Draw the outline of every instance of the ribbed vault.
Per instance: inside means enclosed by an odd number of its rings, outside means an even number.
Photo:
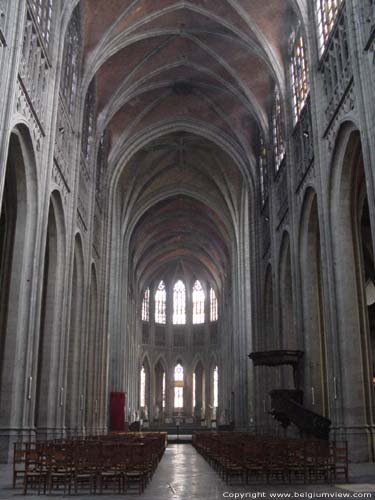
[[[242,175],[232,159],[221,148],[204,138],[187,132],[177,132],[160,137],[149,143],[136,153],[124,168],[118,184],[122,206],[122,220],[124,235],[129,240],[129,251],[130,273],[134,285],[140,290],[148,283],[178,266],[192,274],[206,279],[220,289],[229,275],[231,258],[236,239],[236,222],[239,210],[238,202],[243,185]]]
[[[135,135],[166,120],[199,119],[231,137],[238,148],[247,155],[252,149],[255,131],[267,128],[270,99],[276,83],[284,91],[284,79],[289,28],[295,17],[302,19],[305,12],[305,0],[245,0],[240,2],[231,0],[158,0],[81,0],[80,5],[84,22],[84,92],[92,79],[96,78],[98,124],[97,133],[99,137],[105,128],[111,132],[113,151],[119,150]],[[73,0],[72,7],[78,4]]]

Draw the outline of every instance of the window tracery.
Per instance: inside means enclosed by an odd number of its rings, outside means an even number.
[[[48,46],[50,39],[51,35],[52,17],[54,4],[54,0],[31,0],[31,5],[34,15],[37,24],[41,35],[43,38],[46,45]]]
[[[149,317],[150,297],[150,290],[148,287],[145,291],[144,296],[142,303],[142,320],[145,321],[149,321]]]
[[[183,404],[183,399],[184,377],[184,371],[183,367],[180,362],[175,366],[174,373],[174,408],[177,409],[182,409],[184,405]]]
[[[72,114],[77,96],[78,81],[79,75],[79,70],[81,55],[81,23],[79,6],[77,6],[73,12],[72,17],[69,23],[65,39],[62,69],[62,74],[60,83],[60,87],[63,98],[64,97],[66,106],[69,113]]]
[[[216,294],[214,289],[212,287],[210,290],[210,320],[211,322],[219,320],[218,319],[218,304]]]
[[[218,367],[216,366],[213,371],[213,407],[216,408],[218,407]]]
[[[281,98],[279,90],[277,86],[275,89],[273,111],[272,117],[273,141],[274,153],[275,171],[277,172],[280,168],[282,162],[285,156],[285,150],[284,127],[282,113]]]
[[[186,324],[186,292],[184,283],[180,279],[175,284],[173,290],[173,324]]]
[[[335,25],[339,9],[342,3],[342,0],[315,0],[315,5],[317,20],[318,39],[318,43],[320,55],[322,55],[328,45],[328,41],[331,33]]]
[[[161,324],[166,324],[166,289],[164,281],[161,281],[158,286],[157,290],[155,294],[155,322]]]
[[[263,207],[268,197],[268,175],[267,156],[267,152],[264,141],[263,137],[260,137],[260,143],[259,164],[260,186],[261,202]]]
[[[95,129],[96,101],[96,90],[95,79],[93,79],[90,84],[86,96],[84,108],[84,112],[82,136],[82,152],[86,162],[90,162],[92,154]]]
[[[295,36],[293,45],[291,61],[291,78],[293,97],[294,121],[297,122],[304,106],[309,93],[308,70],[306,55],[304,38],[300,30],[298,30]]]
[[[193,289],[192,294],[193,316],[193,324],[200,324],[205,322],[205,294],[202,286],[199,280],[196,280]]]
[[[146,372],[144,366],[142,366],[140,374],[140,406],[144,408],[146,405]]]

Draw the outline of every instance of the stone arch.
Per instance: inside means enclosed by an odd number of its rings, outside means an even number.
[[[70,309],[70,329],[68,339],[66,397],[66,409],[65,420],[68,433],[74,433],[78,432],[82,422],[80,422],[80,413],[82,409],[81,395],[82,385],[82,365],[82,356],[84,347],[83,316],[84,278],[84,256],[82,238],[78,232],[75,237],[74,246],[73,268],[71,302]]]
[[[91,269],[91,280],[89,298],[89,311],[88,328],[86,342],[87,359],[86,362],[86,410],[85,414],[86,428],[87,431],[95,432],[95,428],[97,421],[98,407],[99,403],[97,399],[97,338],[98,328],[97,324],[98,316],[98,284],[95,264],[92,262]]]
[[[300,223],[299,234],[300,271],[302,291],[302,308],[303,322],[305,385],[305,403],[318,413],[328,416],[327,373],[326,344],[323,304],[323,291],[320,234],[320,228],[317,197],[316,193],[312,188],[308,188],[305,193]]]
[[[39,342],[35,422],[39,436],[46,436],[58,428],[59,410],[62,406],[63,396],[63,389],[61,377],[61,372],[63,361],[61,354],[64,350],[62,343],[62,320],[64,293],[66,232],[63,205],[59,191],[51,192],[48,214],[44,262],[42,300]]]
[[[17,387],[25,394],[27,378],[32,375],[32,361],[33,353],[31,348],[33,321],[31,310],[31,299],[34,280],[34,266],[36,235],[36,223],[38,219],[37,188],[37,177],[35,156],[30,131],[24,124],[18,124],[11,132],[9,141],[0,219],[0,377],[0,421],[2,428],[21,428],[23,423],[22,405],[18,405],[21,411],[16,413],[13,406],[15,402],[15,392],[12,388]]]
[[[148,412],[150,411],[152,398],[151,399],[152,387],[152,381],[151,364],[150,359],[148,353],[145,353],[140,364],[139,374],[143,367],[145,371],[145,406],[141,406],[141,401],[139,401],[139,407],[143,410],[145,414],[143,418],[148,417]],[[139,386],[140,388],[140,383]]]
[[[163,356],[159,356],[154,366],[155,391],[154,392],[154,407],[153,411],[154,419],[160,422],[163,418],[163,415],[167,407],[168,401],[167,380],[168,366]],[[164,379],[164,388],[163,385],[163,377]]]
[[[280,308],[279,312],[280,324],[281,348],[286,349],[297,349],[297,340],[295,331],[294,320],[293,295],[291,249],[289,233],[285,230],[282,239],[279,256],[279,296]]]
[[[330,231],[332,246],[333,267],[335,287],[337,342],[335,353],[335,366],[334,370],[337,411],[336,418],[337,427],[345,432],[350,444],[355,439],[352,454],[354,460],[372,460],[374,456],[373,441],[368,437],[373,431],[374,408],[373,389],[374,359],[371,346],[374,346],[373,317],[367,304],[370,299],[374,266],[372,229],[369,214],[365,214],[367,203],[366,183],[361,140],[359,132],[353,123],[347,122],[342,125],[337,139],[335,151],[333,156],[330,189]]]
[[[206,372],[204,364],[199,356],[195,361],[192,372],[194,378],[195,384],[192,384],[193,407],[192,408],[194,417],[197,423],[201,423],[202,418],[204,418],[205,412],[205,404],[206,382]]]

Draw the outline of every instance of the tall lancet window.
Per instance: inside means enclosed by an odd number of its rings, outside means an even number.
[[[40,32],[47,46],[50,41],[52,20],[53,6],[53,0],[32,0],[31,4],[34,15],[40,31]]]
[[[161,324],[166,324],[166,289],[164,281],[160,281],[159,285],[155,294],[155,322]]]
[[[218,407],[218,368],[217,365],[214,369],[213,374],[213,407],[216,408]]]
[[[162,381],[162,405],[163,409],[165,408],[166,404],[166,374],[164,371]]]
[[[342,0],[315,0],[316,8],[318,33],[318,37],[319,49],[321,55],[323,53],[328,43],[330,33],[331,33],[335,25],[335,23],[339,9],[342,3]]]
[[[218,304],[216,294],[214,289],[212,287],[210,290],[210,321],[217,321],[218,319]]]
[[[183,408],[183,401],[184,379],[184,371],[183,367],[180,362],[175,366],[174,373],[174,407],[175,409],[179,409]]]
[[[143,365],[140,374],[140,406],[144,408],[146,405],[146,372],[144,367]]]
[[[74,107],[76,103],[79,71],[81,56],[81,32],[80,9],[79,4],[73,12],[71,19],[69,23],[65,39],[64,48],[62,70],[60,85],[61,90],[69,113],[73,115]]]
[[[175,283],[173,291],[173,324],[186,324],[186,295],[185,286],[183,282],[180,280]]]
[[[304,39],[300,30],[298,30],[295,36],[291,61],[291,74],[293,97],[294,120],[297,122],[300,116],[303,107],[306,101],[309,91],[308,70]]]
[[[142,320],[145,321],[149,321],[149,316],[150,296],[150,290],[148,287],[145,291],[143,300],[142,305]]]
[[[281,100],[280,92],[277,86],[275,89],[273,111],[272,115],[273,135],[274,159],[276,173],[280,168],[281,164],[285,156],[285,150],[284,129],[282,113]]]
[[[201,284],[199,280],[197,280],[194,285],[192,293],[193,311],[193,324],[199,324],[204,323],[205,319],[205,296],[204,291]]]

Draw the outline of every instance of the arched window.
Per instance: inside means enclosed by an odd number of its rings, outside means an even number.
[[[93,149],[93,145],[95,129],[96,103],[96,88],[95,79],[93,79],[90,84],[87,92],[85,101],[84,110],[83,124],[82,135],[82,152],[84,157],[87,162],[90,162],[91,157]]]
[[[149,321],[149,308],[150,290],[148,287],[145,291],[143,300],[142,305],[142,320],[145,321]]]
[[[77,95],[78,79],[81,56],[81,31],[80,8],[78,4],[73,13],[67,29],[64,46],[64,51],[62,69],[62,73],[60,83],[60,88],[66,104],[67,109],[70,114],[73,112]]]
[[[163,372],[162,385],[162,407],[165,408],[166,404],[166,374],[167,373]]]
[[[194,285],[192,294],[193,308],[193,324],[199,324],[204,323],[205,319],[205,296],[204,291],[201,284],[199,280],[197,280]]]
[[[214,369],[213,374],[213,407],[216,408],[218,407],[218,368],[217,365]]]
[[[268,179],[267,152],[264,141],[263,137],[260,137],[259,163],[260,186],[260,190],[262,206],[264,205],[268,197]]]
[[[272,117],[273,127],[272,126],[273,134],[273,139],[274,155],[275,167],[276,173],[280,168],[281,164],[285,156],[285,150],[284,129],[282,113],[281,101],[280,92],[277,86],[275,89],[273,109]]]
[[[176,409],[180,409],[184,407],[183,400],[184,378],[184,371],[183,367],[180,362],[175,366],[174,373],[174,408]]]
[[[166,290],[164,281],[160,281],[159,285],[155,294],[155,322],[161,324],[165,324],[166,322]]]
[[[186,297],[185,286],[183,282],[180,280],[175,283],[173,291],[173,324],[186,324]]]
[[[217,321],[218,317],[218,304],[216,294],[214,289],[212,287],[210,290],[210,321]]]
[[[54,4],[54,0],[32,0],[31,4],[34,15],[37,25],[46,45],[48,45],[50,41],[53,8]]]
[[[291,78],[293,97],[294,121],[297,122],[299,118],[302,109],[309,93],[308,71],[304,39],[300,30],[297,30],[294,40],[291,62]]]
[[[196,403],[196,374],[194,370],[193,375],[193,383],[192,387],[193,401],[193,410],[195,409]]]
[[[143,409],[146,405],[146,372],[144,367],[143,365],[140,374],[140,407],[143,407]]]
[[[315,0],[315,6],[317,18],[318,40],[320,55],[322,55],[327,45],[329,38],[329,36],[335,24],[339,8],[342,3],[342,0]]]

